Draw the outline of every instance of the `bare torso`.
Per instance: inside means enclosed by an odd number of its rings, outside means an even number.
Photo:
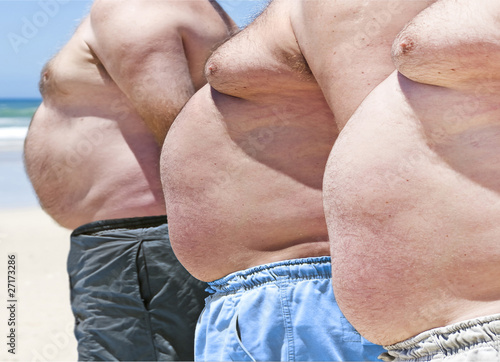
[[[383,27],[382,35],[391,34],[391,40],[367,42],[376,49],[375,58],[381,56],[381,64],[368,68],[372,71],[364,75],[368,60],[352,69],[352,62],[347,61],[336,69],[336,87],[342,91],[332,103],[337,101],[338,117],[334,116],[315,78],[304,61],[303,52],[310,65],[318,55],[307,40],[295,37],[295,32],[302,32],[305,23],[322,14],[327,20],[338,16],[338,21],[322,23],[323,46],[335,44],[328,30],[339,24],[346,33],[351,21],[369,21],[373,14],[352,12],[340,13],[330,1],[274,1],[256,21],[218,49],[207,62],[206,71],[209,84],[197,93],[178,116],[167,137],[162,153],[162,173],[172,244],[180,261],[197,278],[208,281],[220,278],[232,272],[261,264],[295,258],[330,255],[322,200],[322,181],[327,158],[338,133],[337,121],[348,117],[367,94],[394,69],[390,59],[390,47],[395,36],[404,23],[401,19],[399,26]],[[343,47],[339,58],[355,56],[367,49],[363,47]],[[328,82],[333,73],[315,74],[320,84]],[[380,2],[376,10],[388,10],[390,2]],[[341,38],[350,44],[355,34]],[[387,52],[383,57],[378,50],[383,48]],[[374,58],[374,50],[370,49],[370,57]],[[305,13],[312,19],[303,19]]]
[[[158,171],[159,148],[151,134],[126,97],[116,85],[93,54],[84,39],[90,30],[89,20],[85,20],[71,41],[50,61],[42,80],[47,94],[31,125],[25,151],[26,158],[34,159],[28,170],[32,178],[40,177],[43,185],[36,190],[44,208],[62,225],[71,228],[96,220],[136,216],[159,215],[165,213]]]
[[[234,271],[264,263],[297,257],[328,255],[327,231],[321,204],[321,187],[324,167],[336,133],[331,114],[316,83],[308,72],[299,52],[285,13],[280,13],[282,20],[274,23],[276,36],[264,36],[268,30],[266,22],[276,20],[278,10],[271,5],[261,17],[214,52],[206,65],[209,84],[193,97],[175,121],[167,137],[162,156],[162,176],[164,182],[172,244],[179,259],[194,276],[207,281],[217,279]]]
[[[462,3],[444,1],[414,22],[396,42],[395,60],[408,79],[395,71],[369,95],[342,131],[332,151],[325,174],[325,205],[333,256],[333,283],[338,303],[349,321],[367,338],[375,343],[390,344],[409,338],[425,330],[476,317],[500,312],[500,112],[498,105],[500,87],[498,63],[499,36],[486,31],[476,39],[470,29],[488,30],[489,17],[475,8],[463,13]],[[421,64],[429,68],[422,71]]]
[[[70,229],[97,220],[160,215],[166,214],[159,172],[160,147],[131,99],[148,100],[159,94],[148,88],[153,79],[161,79],[163,71],[173,72],[168,61],[150,64],[151,72],[144,85],[136,81],[132,86],[140,86],[143,94],[129,96],[124,92],[129,88],[121,85],[132,75],[116,73],[112,78],[97,53],[104,53],[88,16],[79,27],[69,42],[45,67],[41,83],[44,100],[34,117],[29,132],[25,148],[27,170],[43,207],[57,222]],[[204,84],[203,65],[213,45],[229,36],[226,24],[208,2],[194,4],[194,10],[181,8],[192,4],[182,5],[172,10],[172,6],[177,6],[176,2],[136,2],[127,4],[137,17],[144,15],[153,41],[165,39],[174,31],[160,24],[133,8],[140,5],[142,11],[156,12],[162,22],[168,24],[170,15],[179,20],[185,49],[181,51],[181,61],[187,62],[186,74],[177,73],[169,76],[175,81],[161,83],[165,103],[169,102],[169,94],[178,98],[178,102],[163,114],[164,122],[168,124],[170,114],[179,110],[192,92]],[[148,59],[143,39],[134,43],[127,48],[127,53]],[[115,29],[105,19],[104,31],[112,34]],[[163,112],[161,106],[149,107],[149,112]],[[181,77],[187,77],[189,86],[182,88]],[[101,1],[99,6],[116,6],[111,2]],[[178,94],[186,94],[183,101]],[[137,33],[131,28],[131,35]]]

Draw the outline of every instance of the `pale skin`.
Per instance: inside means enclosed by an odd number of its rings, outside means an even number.
[[[361,334],[373,342],[387,345],[407,339],[423,331],[472,318],[500,313],[500,111],[498,105],[500,93],[500,2],[492,1],[440,0],[417,16],[395,39],[392,50],[393,58],[399,72],[393,72],[370,94],[347,123],[333,149],[325,172],[324,199],[333,257],[333,283],[338,303],[347,318]]]
[[[434,1],[326,1],[275,0],[251,25],[218,48],[208,60],[205,68],[208,84],[193,96],[176,119],[165,141],[161,159],[161,172],[166,202],[172,246],[181,263],[196,277],[205,281],[212,281],[235,271],[272,262],[297,258],[330,255],[330,246],[323,205],[323,177],[328,157],[338,135],[361,102],[375,87],[395,70],[391,57],[391,46],[396,36],[406,23]]]
[[[33,118],[25,146],[26,168],[43,207],[61,225],[71,229],[96,220],[149,216],[166,214],[159,172],[160,145],[176,115],[194,92],[205,84],[203,67],[214,46],[225,40],[236,27],[218,5],[209,1],[97,0],[71,39],[47,65],[42,73],[41,87],[43,102]]]

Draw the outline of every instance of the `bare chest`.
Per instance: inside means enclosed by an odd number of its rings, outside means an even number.
[[[220,93],[247,99],[272,95],[294,94],[295,91],[317,88],[317,85],[307,64],[301,53],[291,27],[281,20],[273,18],[273,11],[265,13],[247,28],[236,35],[218,48],[207,61],[205,71],[209,84]],[[274,28],[272,35],[269,25],[271,21]]]

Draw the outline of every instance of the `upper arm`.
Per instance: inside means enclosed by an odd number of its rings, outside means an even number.
[[[159,143],[162,142],[170,125],[181,108],[194,92],[198,82],[196,77],[203,72],[203,62],[198,60],[200,51],[208,54],[214,40],[199,33],[203,31],[210,34],[215,19],[204,19],[203,7],[206,2],[133,0],[120,1],[116,0],[97,0],[91,10],[92,36],[87,41],[111,77],[129,99],[155,135]],[[188,51],[190,47],[196,48],[196,55]],[[190,46],[192,42],[197,42],[197,47]],[[218,21],[223,24],[219,16]]]
[[[498,79],[500,75],[500,2],[496,0],[471,1],[465,0],[439,0],[416,17],[403,29],[394,42],[392,49],[392,55],[397,69],[408,78],[418,82],[454,88],[474,86],[481,80],[494,78]]]
[[[395,37],[405,24],[423,9],[435,0],[409,1],[382,0],[376,1],[350,0],[318,0],[314,1],[297,0],[298,7],[292,16],[292,23],[299,45],[335,116],[337,123],[341,129],[347,121],[368,94],[395,69],[391,56],[391,47]]]

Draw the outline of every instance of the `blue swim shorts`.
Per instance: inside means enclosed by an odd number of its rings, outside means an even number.
[[[209,283],[209,292],[213,294],[207,298],[205,308],[197,324],[195,342],[195,360],[203,361],[374,361],[385,350],[361,337],[343,315],[336,304],[331,283],[331,268],[330,257],[319,257],[284,261],[255,267],[233,273],[221,279]]]
[[[196,323],[204,305],[204,300],[209,295],[205,291],[207,284],[195,279],[184,269],[175,256],[170,245],[166,216],[97,221],[78,228],[71,234],[71,246],[68,262],[71,292],[71,304],[75,319],[75,335],[78,341],[78,360],[158,361],[163,360],[192,360],[194,356],[194,335]]]

